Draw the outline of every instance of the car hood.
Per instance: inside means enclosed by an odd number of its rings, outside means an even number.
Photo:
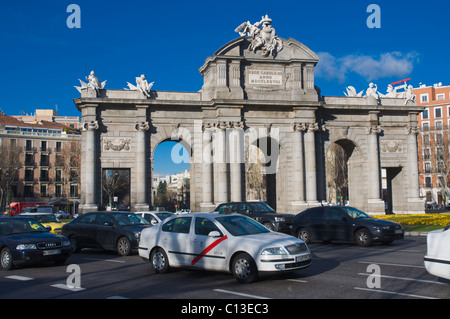
[[[35,233],[30,233],[14,234],[6,236],[4,236],[8,241],[22,243],[20,244],[35,243],[45,241],[60,241],[67,238],[48,232],[33,232]]]
[[[249,243],[263,247],[278,246],[284,246],[297,243],[300,240],[292,236],[281,233],[270,231],[271,232],[242,236],[237,236],[237,238],[241,238],[247,243]]]
[[[134,233],[138,233],[142,231],[144,229],[151,226],[152,225],[146,225],[148,226],[142,225],[126,225],[122,226],[123,229]]]
[[[360,219],[355,219],[355,221],[362,223],[371,225],[376,226],[397,226],[401,224],[391,221],[382,219],[374,218],[358,218]]]

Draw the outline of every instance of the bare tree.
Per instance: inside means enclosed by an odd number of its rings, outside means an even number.
[[[262,201],[266,200],[266,176],[262,174],[264,163],[264,154],[258,147],[254,146],[250,146],[246,153],[246,196],[247,200],[258,200]]]
[[[122,198],[125,196],[128,191],[130,180],[130,175],[129,170],[119,169],[104,169],[102,176],[102,186],[104,193],[108,200],[108,204],[111,208],[113,204],[113,198],[116,196]]]
[[[8,191],[8,186],[11,187],[12,183],[18,178],[19,170],[22,166],[20,159],[20,155],[22,152],[22,148],[11,142],[10,144],[5,143],[0,146],[0,203],[0,207],[4,207],[7,199]]]
[[[348,200],[348,156],[345,150],[338,144],[334,143],[330,148],[327,153],[326,159],[327,167],[327,175],[328,197],[328,202],[335,200],[342,203],[346,200]]]

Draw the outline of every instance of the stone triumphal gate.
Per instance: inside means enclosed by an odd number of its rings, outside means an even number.
[[[130,204],[132,210],[151,209],[152,197],[151,187],[153,164],[153,155],[158,144],[168,140],[180,141],[190,152],[190,202],[192,211],[212,211],[218,203],[246,200],[246,168],[250,159],[244,155],[250,147],[258,147],[265,155],[263,168],[268,180],[267,201],[280,212],[296,213],[307,207],[327,202],[331,184],[327,180],[327,153],[334,144],[342,146],[348,158],[348,192],[349,204],[370,213],[385,213],[385,203],[382,199],[382,179],[386,185],[388,202],[393,213],[422,212],[425,204],[419,197],[416,117],[421,110],[415,103],[414,99],[380,94],[371,85],[364,96],[356,93],[341,97],[323,97],[314,83],[314,69],[319,60],[318,56],[303,44],[293,39],[278,38],[270,20],[267,16],[256,24],[243,23],[237,30],[241,36],[224,45],[205,61],[199,70],[205,82],[199,92],[179,92],[154,91],[143,75],[136,78],[136,85],[129,83],[127,90],[105,89],[105,82],[101,82],[92,71],[88,78],[88,83],[81,81],[80,98],[74,100],[82,119],[81,211],[98,210],[102,203],[102,172],[106,169],[124,169],[130,172]]]

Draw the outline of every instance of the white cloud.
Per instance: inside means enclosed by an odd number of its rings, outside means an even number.
[[[382,78],[395,76],[400,77],[406,76],[412,73],[414,63],[418,60],[418,54],[414,52],[403,54],[400,52],[395,51],[381,54],[377,57],[365,55],[348,55],[338,58],[327,52],[322,52],[318,53],[320,60],[316,68],[316,76],[330,80],[335,79],[342,83],[346,78],[349,73],[355,73],[363,77],[365,80],[370,81]]]

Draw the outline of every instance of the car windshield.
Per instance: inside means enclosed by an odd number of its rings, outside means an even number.
[[[170,213],[156,213],[157,216],[161,221],[173,215]]]
[[[268,204],[260,202],[256,202],[252,203],[248,203],[251,207],[253,212],[256,213],[275,213],[275,212]]]
[[[224,217],[217,217],[217,221],[225,227],[228,232],[235,236],[240,236],[271,232],[268,229],[259,223],[252,219],[244,216],[226,216]]]
[[[370,216],[363,212],[355,208],[349,207],[343,207],[347,214],[353,218],[357,219],[360,218],[370,218]]]
[[[40,215],[36,215],[32,217],[37,221],[41,223],[49,223],[53,222],[57,223],[61,222],[55,215],[51,214],[44,214]]]
[[[42,225],[36,221],[32,219],[7,219],[5,220],[0,220],[0,235],[22,234],[22,233],[45,232],[49,231]]]
[[[119,224],[120,225],[124,226],[125,225],[146,225],[150,224],[143,218],[133,213],[111,213],[112,216],[116,219]]]

